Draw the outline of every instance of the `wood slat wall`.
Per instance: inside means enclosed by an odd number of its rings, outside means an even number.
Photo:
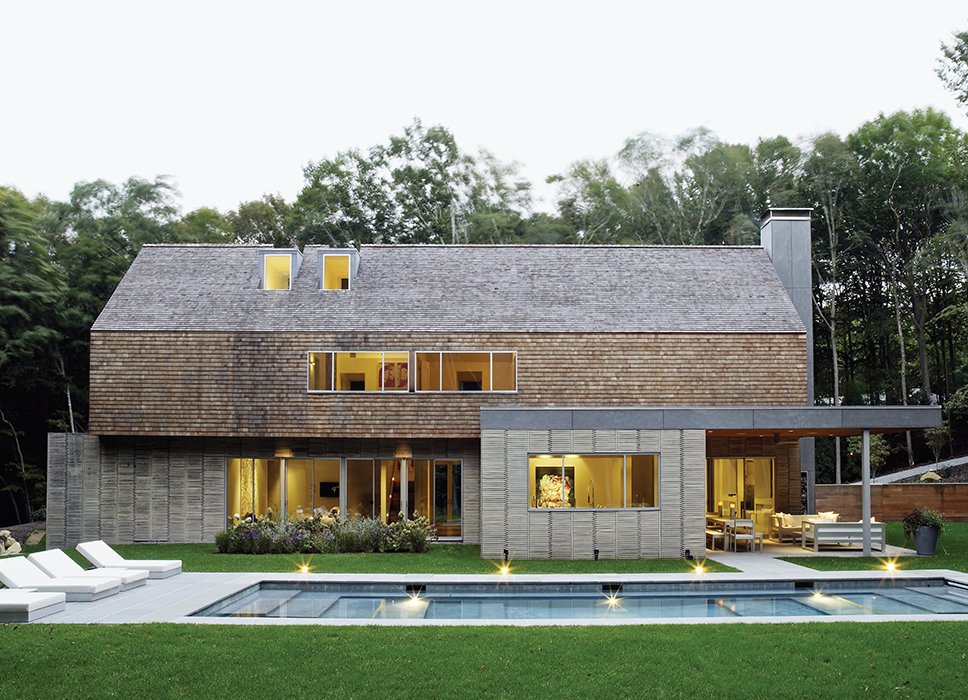
[[[481,443],[481,503],[482,521],[481,538],[482,558],[500,559],[507,548],[511,559],[560,558],[593,558],[597,548],[600,558],[638,558],[681,557],[686,549],[701,553],[704,549],[705,509],[705,431],[687,431],[539,431],[484,430]],[[660,452],[660,510],[569,510],[551,511],[529,510],[528,455],[536,453],[594,454],[612,452]]]
[[[216,533],[226,527],[225,460],[240,457],[273,457],[273,440],[128,437],[100,437],[88,434],[51,434],[48,438],[49,457],[47,507],[47,541],[49,547],[73,546],[82,540],[101,539],[113,543],[150,542],[212,543]],[[480,448],[477,440],[412,440],[414,458],[460,459],[463,467],[463,541],[477,544],[480,536]],[[396,441],[348,440],[331,439],[293,442],[294,458],[363,457],[392,458]]]
[[[887,484],[871,486],[871,508],[873,517],[882,521],[898,521],[915,508],[928,507],[943,512],[946,518],[955,521],[968,521],[968,483],[925,484],[913,483],[909,484]],[[862,487],[858,485],[816,485],[817,510],[838,512],[841,520],[860,520],[862,507]]]
[[[806,350],[803,334],[477,334],[383,333],[348,334],[260,333],[93,332],[91,339],[90,432],[103,435],[225,436],[394,438],[399,437],[479,437],[479,411],[482,406],[774,405],[801,404],[805,399]],[[379,350],[489,349],[518,351],[518,392],[513,394],[306,394],[307,351],[316,349]]]

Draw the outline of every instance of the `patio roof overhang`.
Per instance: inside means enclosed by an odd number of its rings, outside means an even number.
[[[481,430],[494,429],[554,429],[575,430],[598,429],[633,429],[656,430],[704,429],[710,437],[776,437],[794,439],[809,437],[860,435],[866,430],[874,434],[937,427],[943,422],[940,406],[821,406],[716,407],[528,408],[517,407],[499,408],[486,407],[481,409]]]

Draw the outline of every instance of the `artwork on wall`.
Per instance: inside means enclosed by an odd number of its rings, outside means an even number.
[[[384,389],[408,389],[408,363],[404,362],[386,362],[381,369],[380,374],[380,382]]]

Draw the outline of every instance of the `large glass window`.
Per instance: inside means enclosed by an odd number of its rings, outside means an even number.
[[[270,507],[275,516],[280,516],[282,473],[282,460],[274,459],[230,459],[228,462],[226,491],[228,519],[232,519],[236,513],[241,518],[264,515],[268,514]]]
[[[409,353],[372,351],[360,352],[341,352],[324,351],[308,353],[308,391],[357,391],[362,392],[385,391],[401,391],[405,392],[409,390]]]
[[[462,525],[462,477],[461,462],[456,460],[418,460],[411,461],[409,473],[409,495],[410,513],[424,516],[434,524],[440,537],[460,537]]]
[[[655,508],[659,506],[658,492],[658,456],[651,454],[632,455],[537,455],[529,457],[530,506],[534,508],[585,508],[594,509]]]
[[[716,458],[709,461],[707,480],[707,511],[729,515],[734,513],[741,517],[753,517],[758,513],[772,512],[775,506],[774,495],[774,459],[769,457],[750,458],[741,457],[737,458]]]
[[[416,352],[417,391],[471,392],[516,391],[516,352],[465,352],[443,351],[441,352]]]

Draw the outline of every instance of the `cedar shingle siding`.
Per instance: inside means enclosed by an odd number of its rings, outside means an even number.
[[[480,437],[479,408],[485,406],[787,405],[803,403],[805,396],[805,354],[802,334],[483,334],[470,332],[448,335],[421,333],[251,333],[93,332],[91,348],[91,432],[104,435],[316,437]],[[518,386],[517,394],[466,394],[412,393],[306,394],[307,351],[314,349],[373,350],[460,349],[517,350]]]

